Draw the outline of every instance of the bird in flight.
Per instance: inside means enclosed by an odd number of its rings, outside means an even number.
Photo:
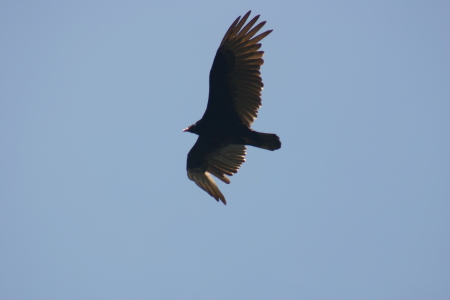
[[[227,176],[234,175],[245,161],[246,145],[252,146],[273,151],[281,147],[280,138],[275,134],[258,132],[251,129],[251,125],[257,117],[258,110],[261,105],[261,92],[263,85],[259,70],[264,61],[262,57],[264,52],[259,50],[261,46],[260,41],[273,31],[268,30],[260,34],[256,35],[266,22],[261,22],[255,25],[259,18],[258,14],[246,24],[250,11],[242,17],[238,17],[227,31],[216,53],[210,73],[209,80],[209,96],[206,110],[202,118],[194,124],[182,131],[198,134],[198,139],[188,154],[187,159],[187,174],[189,179],[193,181],[215,199],[226,204],[225,198],[217,186],[211,174],[229,185],[230,181]]]

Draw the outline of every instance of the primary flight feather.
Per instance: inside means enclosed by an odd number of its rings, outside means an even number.
[[[188,154],[187,161],[187,173],[188,177],[215,199],[226,204],[225,198],[217,186],[211,174],[226,183],[230,183],[228,177],[237,172],[245,159],[247,145],[269,150],[277,150],[282,146],[277,134],[255,132],[250,127],[257,116],[258,109],[261,105],[261,92],[263,85],[260,73],[260,67],[264,62],[262,58],[264,52],[259,50],[261,46],[260,41],[272,32],[272,29],[256,35],[266,22],[261,22],[254,27],[260,15],[256,16],[246,24],[250,11],[242,17],[238,17],[232,24],[226,33],[218,49],[210,72],[209,83],[209,96],[206,111],[201,119],[184,130],[199,135],[197,141]]]

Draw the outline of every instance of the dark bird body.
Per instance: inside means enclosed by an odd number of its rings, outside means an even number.
[[[268,133],[262,133],[254,131],[250,127],[257,115],[257,111],[261,105],[261,92],[263,85],[260,75],[260,68],[263,63],[263,51],[258,51],[261,45],[257,43],[273,31],[271,29],[253,37],[264,26],[265,21],[254,26],[260,16],[255,17],[245,25],[250,14],[250,10],[241,20],[239,16],[228,30],[223,39],[217,51],[210,73],[209,81],[210,85],[208,103],[205,113],[199,121],[184,130],[197,134],[199,138],[188,154],[187,163],[187,169],[188,177],[218,201],[220,200],[226,205],[226,201],[210,174],[215,176],[227,184],[231,182],[226,176],[235,174],[245,160],[246,150],[245,144],[273,151],[280,148],[281,144],[277,135]]]

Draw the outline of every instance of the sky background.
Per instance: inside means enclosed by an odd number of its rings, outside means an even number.
[[[0,299],[450,299],[450,1],[391,1],[0,1]],[[249,148],[246,162],[228,185],[218,183],[229,204],[218,203],[186,177],[186,155],[198,137],[181,130],[200,119],[206,107],[209,71],[219,42],[232,22],[250,9],[268,23],[263,29],[275,29],[262,43],[265,52],[263,104],[253,129],[279,134],[283,147],[275,152]]]

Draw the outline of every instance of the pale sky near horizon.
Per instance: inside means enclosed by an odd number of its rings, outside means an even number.
[[[1,1],[0,12],[0,299],[403,299],[450,299],[450,37],[450,1],[222,1],[77,1]],[[218,183],[229,204],[218,203],[186,177],[186,156],[198,136],[180,131],[200,119],[206,107],[209,69],[223,35],[234,19],[250,10],[268,22],[264,28],[274,30],[263,42],[263,104],[253,129],[279,134],[283,147],[275,152],[249,148],[246,162],[228,185]]]

